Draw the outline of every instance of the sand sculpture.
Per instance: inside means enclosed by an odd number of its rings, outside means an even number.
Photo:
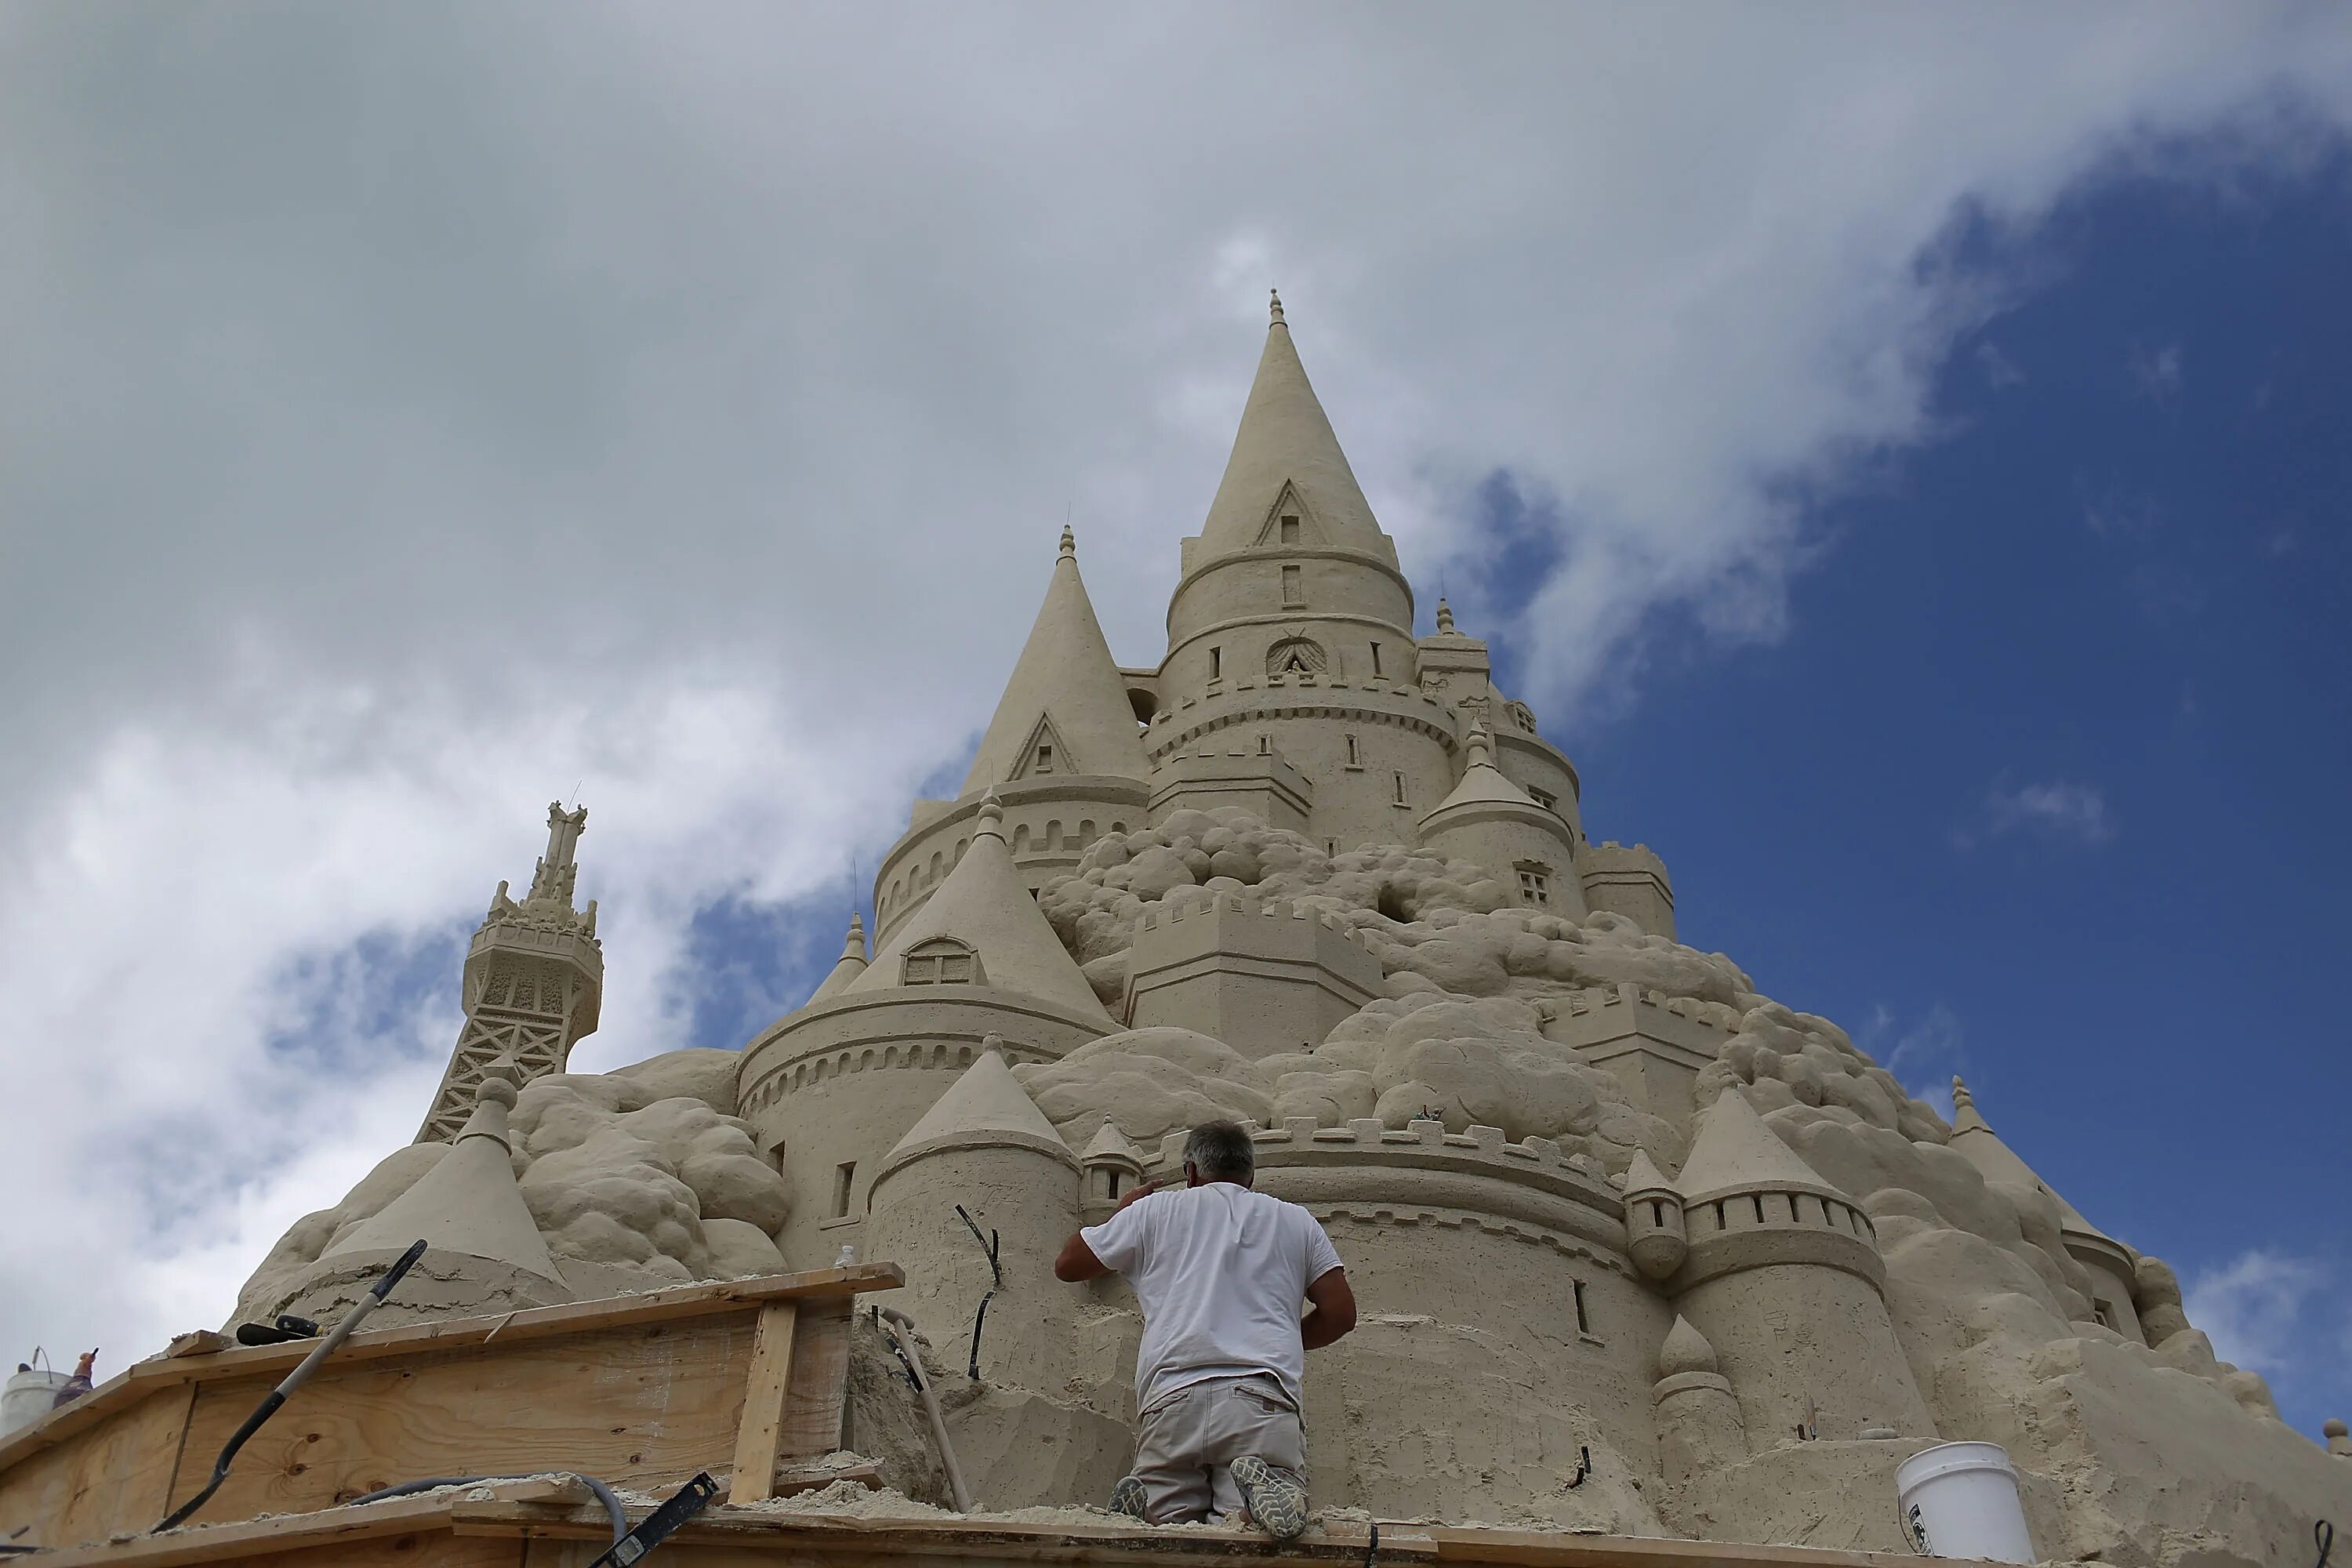
[[[398,1311],[423,1318],[830,1263],[843,1251],[902,1264],[975,1491],[991,1506],[1097,1502],[1127,1463],[1137,1316],[1118,1282],[1059,1286],[1048,1268],[1060,1238],[1140,1181],[1171,1174],[1180,1132],[1213,1114],[1256,1123],[1262,1185],[1312,1207],[1333,1234],[1364,1307],[1362,1327],[1311,1366],[1308,1421],[1317,1501],[1407,1518],[1898,1549],[1891,1479],[1897,1461],[1939,1437],[1998,1441],[2015,1458],[2043,1554],[2129,1563],[2265,1561],[2319,1515],[2352,1520],[2352,1438],[2322,1448],[2282,1424],[2261,1377],[2218,1362],[2165,1264],[2096,1229],[1997,1135],[1960,1084],[1949,1125],[1827,1021],[1768,999],[1729,958],[1677,943],[1671,881],[1655,854],[1584,837],[1576,773],[1440,601],[1433,637],[1413,637],[1412,595],[1306,379],[1278,304],[1229,465],[1200,536],[1186,540],[1158,667],[1121,668],[1102,637],[1066,530],[1040,614],[958,799],[919,802],[877,878],[872,935],[853,917],[841,960],[808,1001],[735,1052],[680,1051],[600,1077],[562,1071],[602,984],[593,912],[572,910],[572,855],[585,816],[551,809],[551,847],[523,904],[499,894],[467,963],[467,1028],[423,1137],[286,1236],[247,1285],[237,1315],[332,1309],[396,1234],[433,1243]],[[861,1362],[852,1427],[910,1493],[943,1500],[904,1392]]]

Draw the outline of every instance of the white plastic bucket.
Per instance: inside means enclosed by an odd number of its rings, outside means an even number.
[[[2003,1448],[1985,1442],[1953,1442],[1928,1447],[1901,1462],[1895,1477],[1905,1536],[1922,1555],[2032,1564],[2038,1561],[2020,1501],[2015,1472]]]
[[[7,1379],[5,1393],[0,1393],[0,1436],[5,1436],[34,1422],[52,1408],[56,1392],[69,1381],[68,1373],[37,1367],[14,1373]]]

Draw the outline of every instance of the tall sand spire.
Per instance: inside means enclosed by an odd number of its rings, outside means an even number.
[[[1268,335],[1224,473],[1202,531],[1202,551],[1210,555],[1281,541],[1276,507],[1287,486],[1300,501],[1298,544],[1364,551],[1393,563],[1393,545],[1381,531],[1297,355],[1277,296],[1273,300]]]
[[[1043,774],[1113,775],[1142,780],[1150,775],[1134,709],[1079,574],[1072,531],[1066,526],[1045,597],[963,784],[964,793]]]

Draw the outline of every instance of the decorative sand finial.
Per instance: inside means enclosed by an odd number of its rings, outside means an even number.
[[[1465,739],[1468,767],[1492,766],[1492,740],[1483,718],[1475,721]]]
[[[1286,325],[1284,309],[1277,289],[1270,289],[1270,320],[1272,325]]]
[[[1075,539],[1072,528],[1066,523],[1061,532],[1059,547],[1059,556],[1066,558],[1075,558]]]
[[[1002,840],[1003,837],[1003,811],[996,790],[992,786],[984,795],[979,808],[975,834],[992,836]]]
[[[1952,1079],[1953,1100],[1956,1112],[1962,1110],[1974,1110],[1973,1096],[1959,1075],[1955,1075]]]
[[[1436,612],[1436,630],[1442,635],[1450,635],[1455,632],[1454,617],[1445,598],[1442,595],[1438,603]]]

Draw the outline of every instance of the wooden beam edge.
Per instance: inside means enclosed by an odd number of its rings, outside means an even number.
[[[335,1365],[421,1351],[454,1349],[480,1344],[496,1333],[501,1342],[731,1312],[777,1300],[843,1297],[900,1287],[905,1274],[895,1263],[866,1263],[843,1268],[681,1286],[656,1291],[355,1333],[332,1359]],[[316,1345],[313,1340],[174,1358],[160,1355],[139,1362],[77,1400],[0,1441],[0,1472],[158,1391],[187,1384],[262,1375],[292,1368]]]

